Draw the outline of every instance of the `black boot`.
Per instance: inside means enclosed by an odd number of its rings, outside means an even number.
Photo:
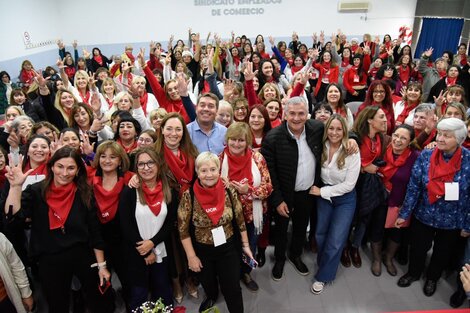
[[[256,260],[258,264],[258,267],[263,267],[266,261],[265,253],[266,249],[267,248],[262,248],[258,247],[256,256]]]

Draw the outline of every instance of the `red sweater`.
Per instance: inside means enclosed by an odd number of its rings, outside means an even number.
[[[357,69],[354,67],[350,67],[352,68],[347,69],[345,73],[343,75],[343,84],[346,90],[352,95],[355,91],[353,87],[356,86],[367,85],[367,76],[365,71],[363,71],[361,76],[359,77],[357,73]]]
[[[323,77],[325,76],[328,70],[320,63],[313,62],[313,66],[320,72],[319,76],[315,89],[314,95],[316,96],[318,93],[321,87]],[[339,66],[334,66],[336,67],[331,67],[329,70],[329,76],[328,74],[329,83],[338,83],[339,75]]]
[[[181,99],[174,101],[167,98],[164,89],[160,85],[156,78],[153,74],[148,65],[144,69],[144,73],[148,80],[151,88],[158,102],[160,107],[164,108],[168,113],[172,112],[176,112],[180,114],[184,118],[186,124],[190,123],[191,121],[184,107]]]

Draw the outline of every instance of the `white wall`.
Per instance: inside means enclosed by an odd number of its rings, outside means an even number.
[[[312,33],[324,30],[327,38],[339,28],[351,37],[361,37],[366,32],[376,35],[390,34],[395,39],[402,24],[412,27],[417,0],[395,0],[391,2],[383,0],[356,0],[370,2],[370,9],[368,13],[338,13],[336,0],[146,0],[131,1],[125,0],[104,1],[94,0],[67,1],[55,0],[17,0],[8,2],[8,10],[1,10],[0,15],[3,25],[9,25],[0,34],[0,69],[11,71],[12,77],[16,76],[22,59],[30,58],[38,69],[54,63],[57,57],[57,49],[55,45],[32,49],[25,49],[23,38],[23,31],[29,31],[34,43],[53,39],[62,38],[68,45],[76,38],[81,48],[86,47],[90,49],[96,45],[100,46],[105,55],[122,52],[122,47],[127,43],[133,43],[135,48],[146,45],[151,40],[166,42],[171,34],[186,41],[188,28],[192,27],[195,32],[200,32],[203,39],[209,31],[218,33],[224,38],[228,38],[232,29],[237,34],[245,34],[253,39],[259,32],[265,36],[272,35],[278,39],[288,39],[295,29],[303,42],[310,43]],[[225,15],[224,10],[237,9],[242,8],[252,9],[263,14],[251,15]],[[208,2],[217,3],[226,2],[235,4],[209,5],[195,5]],[[213,9],[220,9],[221,16],[212,16]],[[252,4],[238,5],[243,2]]]

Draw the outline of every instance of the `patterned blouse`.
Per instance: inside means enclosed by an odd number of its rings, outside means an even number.
[[[267,203],[267,199],[272,192],[273,189],[270,176],[269,170],[265,160],[261,153],[254,150],[252,154],[252,159],[257,166],[261,176],[261,184],[257,187],[250,187],[248,193],[244,194],[239,194],[239,197],[242,204],[244,218],[246,223],[250,223],[253,222],[253,200],[256,199],[262,200],[263,214],[267,212],[268,205]],[[221,164],[223,163],[224,155],[223,151],[219,156]]]
[[[183,240],[190,237],[190,223],[194,224],[195,234],[195,240],[199,243],[210,245],[213,245],[213,239],[211,230],[220,226],[223,226],[227,240],[232,237],[233,233],[232,221],[233,215],[233,210],[235,213],[235,218],[239,228],[240,232],[246,231],[245,223],[242,212],[242,206],[235,189],[231,187],[226,189],[225,198],[225,206],[223,214],[217,225],[213,225],[210,219],[200,206],[195,196],[193,196],[193,206],[191,203],[191,196],[189,190],[186,190],[183,194],[179,204],[178,213],[178,228],[181,240]],[[193,216],[191,222],[191,211]],[[232,212],[232,203],[234,207]]]
[[[462,147],[462,154],[461,169],[455,174],[453,182],[459,182],[459,200],[455,201],[445,201],[443,197],[431,205],[429,202],[427,187],[429,180],[429,176],[430,158],[433,150],[423,150],[421,154],[414,164],[410,181],[409,181],[404,202],[399,214],[400,218],[407,219],[411,213],[420,221],[426,225],[440,229],[461,229],[470,233],[470,151]],[[451,158],[444,155],[445,161]]]

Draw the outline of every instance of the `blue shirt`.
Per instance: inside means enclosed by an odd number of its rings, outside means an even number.
[[[187,125],[188,132],[193,143],[197,148],[199,153],[209,151],[217,155],[219,155],[223,150],[225,146],[225,137],[227,129],[226,127],[216,122],[215,122],[209,134],[204,133],[201,129],[196,119],[192,122]]]
[[[455,174],[453,182],[459,182],[459,200],[455,201],[445,201],[443,197],[431,204],[429,202],[427,186],[429,182],[429,176],[430,158],[433,150],[424,150],[418,158],[413,167],[404,202],[398,217],[405,219],[409,217],[411,213],[420,221],[426,225],[440,229],[461,229],[470,233],[470,151],[462,147],[462,152],[461,169]]]

